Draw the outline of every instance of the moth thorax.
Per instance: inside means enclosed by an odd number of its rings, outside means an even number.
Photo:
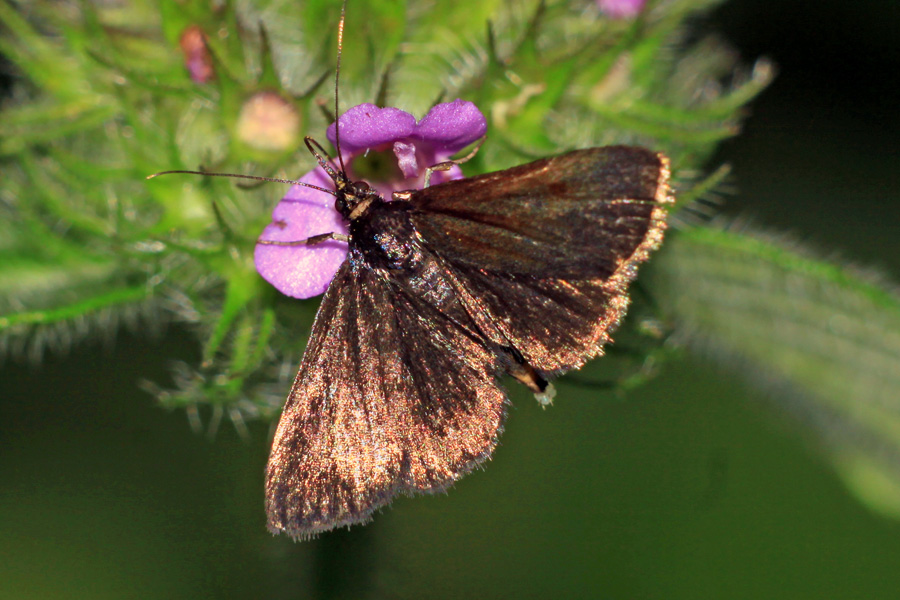
[[[400,203],[381,203],[375,203],[377,209],[368,211],[363,218],[351,222],[351,237],[357,241],[360,249],[373,266],[394,270],[411,268],[417,255],[414,245],[415,234],[413,226],[409,219],[408,209]]]

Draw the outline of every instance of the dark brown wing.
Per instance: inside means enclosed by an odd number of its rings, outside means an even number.
[[[602,347],[610,338],[609,334],[617,327],[627,308],[626,277],[608,281],[601,279],[570,280],[551,277],[541,278],[530,275],[513,275],[485,271],[466,266],[449,263],[448,267],[465,290],[467,308],[493,325],[494,334],[491,338],[496,344],[516,348],[528,363],[545,374],[556,374],[582,366],[589,359],[600,354]],[[627,273],[632,276],[636,271],[631,269]]]
[[[627,286],[636,275],[637,267],[661,241],[665,225],[669,170],[666,157],[641,148],[609,147],[578,151],[491,174],[427,188],[412,194],[413,220],[427,246],[446,262],[466,290],[465,301],[471,313],[483,315],[495,324],[509,345],[515,347],[532,366],[545,372],[559,372],[579,367],[590,358],[599,354],[628,307]]]
[[[582,278],[611,277],[634,256],[644,254],[661,240],[665,216],[663,205],[668,201],[668,162],[662,155],[642,148],[615,146],[582,150],[497,172],[438,185],[414,192],[408,201],[415,207],[412,220],[428,246],[453,262],[500,273]]]
[[[343,264],[323,299],[303,361],[279,423],[267,469],[266,497],[269,529],[301,539],[326,530],[364,521],[399,493],[430,492],[444,488],[491,454],[504,417],[505,396],[495,383],[496,359],[479,338],[465,331],[432,306],[396,291],[360,261],[352,258]]]

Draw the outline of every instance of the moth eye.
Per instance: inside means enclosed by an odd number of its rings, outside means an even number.
[[[367,183],[363,181],[358,181],[353,183],[354,191],[354,195],[360,196],[365,195],[371,191],[371,187]]]

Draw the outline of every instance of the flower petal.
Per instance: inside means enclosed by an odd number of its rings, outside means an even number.
[[[453,102],[438,104],[432,108],[429,112],[415,127],[415,136],[427,142],[444,153],[448,156],[457,152],[485,135],[487,125],[485,117],[472,102],[457,99]]]
[[[257,245],[254,254],[254,262],[259,274],[281,292],[294,298],[309,298],[323,293],[346,257],[348,248],[346,243],[333,240],[329,240],[320,244],[295,246]],[[334,198],[322,192],[301,186],[293,186],[275,208],[273,212],[273,222],[264,229],[259,239],[277,241],[300,241],[319,234],[333,232],[347,234],[347,228],[342,217],[334,208]],[[328,188],[332,188],[332,182],[319,167],[301,178],[301,182]]]
[[[356,106],[346,111],[339,119],[341,130],[341,150],[345,155],[359,153],[386,144],[391,144],[396,140],[411,136],[416,128],[416,120],[412,115],[402,110],[390,107],[380,108],[373,104],[365,103]],[[336,124],[332,122],[327,131],[327,138],[336,146],[335,136]]]

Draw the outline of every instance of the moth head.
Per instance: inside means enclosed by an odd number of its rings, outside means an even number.
[[[347,219],[351,221],[361,216],[376,199],[381,199],[380,194],[364,181],[350,182],[344,172],[338,172],[338,177],[335,181],[336,192],[335,209]]]
[[[335,189],[332,193],[335,197],[335,209],[347,219],[352,220],[361,215],[375,199],[381,199],[380,195],[364,181],[351,181],[347,175],[342,156],[338,154],[339,165],[332,165],[333,161],[317,142],[310,137],[306,137],[305,142],[309,150],[315,157],[320,166],[328,175],[332,179]]]

